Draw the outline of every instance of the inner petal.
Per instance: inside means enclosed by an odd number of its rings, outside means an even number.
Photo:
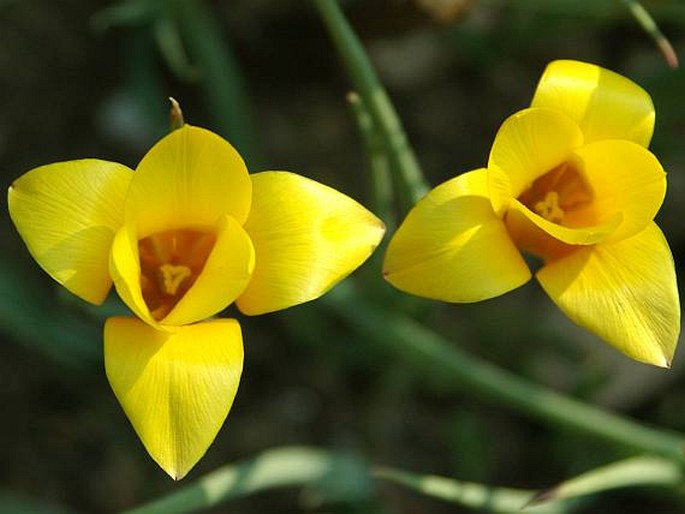
[[[593,190],[582,173],[572,161],[567,161],[551,170],[534,181],[530,187],[519,196],[518,200],[529,209],[552,223],[571,228],[587,227],[595,224],[599,221],[592,207],[594,196]]]
[[[597,205],[597,197],[586,176],[583,168],[576,159],[571,159],[552,169],[538,178],[517,198],[512,201],[506,214],[505,221],[509,233],[519,249],[548,262],[564,256],[578,247],[595,244],[603,240],[616,230],[623,217],[620,212],[603,212]]]
[[[194,229],[180,229],[157,233],[138,241],[141,271],[141,286],[143,297],[154,319],[160,321],[169,313],[193,285],[200,274],[216,242],[216,236],[213,232]]]

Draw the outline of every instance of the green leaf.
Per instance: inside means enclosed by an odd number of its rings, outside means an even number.
[[[206,475],[194,482],[150,503],[128,511],[124,514],[179,514],[199,511],[233,499],[272,489],[299,486],[309,486],[314,488],[320,497],[328,501],[344,501],[353,502],[367,499],[370,492],[370,480],[367,467],[360,459],[346,454],[305,447],[285,447],[265,451],[256,457],[238,464],[228,465]]]

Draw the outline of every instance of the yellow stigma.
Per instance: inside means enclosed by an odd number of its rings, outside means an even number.
[[[545,195],[544,199],[535,203],[534,210],[537,214],[554,223],[560,224],[564,218],[564,211],[559,205],[559,193],[556,191],[548,191]]]
[[[167,295],[176,295],[179,287],[186,278],[190,277],[192,273],[189,267],[182,265],[163,264],[159,267],[161,282],[161,288]]]

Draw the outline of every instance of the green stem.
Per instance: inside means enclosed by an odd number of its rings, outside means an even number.
[[[233,499],[246,496],[270,489],[307,485],[322,487],[328,494],[327,498],[336,501],[360,501],[368,497],[370,484],[367,466],[358,459],[340,453],[304,447],[284,447],[264,451],[256,457],[242,463],[227,465],[205,475],[196,481],[177,489],[173,492],[157,500],[127,511],[121,514],[182,514],[204,510]]]
[[[634,17],[647,33],[650,35],[661,51],[670,67],[673,68],[678,68],[678,58],[676,53],[670,42],[661,31],[653,18],[645,8],[636,0],[622,0]]]
[[[393,232],[393,210],[392,206],[393,194],[388,157],[381,137],[361,97],[355,93],[349,93],[347,98],[355,117],[359,131],[363,141],[368,158],[371,178],[371,199],[370,206],[373,212],[383,220],[386,225],[386,231]]]
[[[314,0],[314,4],[318,10],[327,28],[344,66],[357,92],[361,97],[382,137],[393,166],[393,170],[397,175],[400,191],[409,207],[418,201],[429,189],[413,150],[408,141],[400,120],[384,88],[378,79],[371,63],[361,43],[346,19],[336,0]]]
[[[481,509],[490,513],[511,513],[518,512],[535,496],[535,491],[529,490],[487,486],[479,483],[460,481],[445,477],[433,475],[421,475],[394,468],[380,466],[372,468],[372,475],[377,478],[406,487],[428,496],[475,509]],[[552,501],[531,510],[536,514],[565,514],[573,511],[573,504],[562,501]]]
[[[397,313],[376,306],[362,298],[348,280],[323,298],[324,303],[334,308],[337,313],[359,332],[375,343],[383,345],[393,351],[424,363],[434,373],[443,372],[445,379],[466,387],[472,392],[526,414],[545,423],[584,432],[609,442],[627,446],[640,451],[659,454],[683,463],[683,446],[685,435],[646,426],[619,415],[608,412],[539,386],[465,352],[449,341],[415,321]]]
[[[255,167],[254,133],[249,108],[249,102],[246,87],[236,59],[230,47],[223,36],[216,17],[204,0],[175,0],[168,5],[185,41],[191,61],[198,66],[204,96],[208,101],[212,116],[220,132],[229,139],[238,150],[251,168]]]

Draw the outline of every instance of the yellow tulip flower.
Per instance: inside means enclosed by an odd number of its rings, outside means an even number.
[[[182,478],[204,454],[226,418],[237,390],[243,363],[242,333],[236,319],[209,319],[234,302],[242,313],[253,315],[279,310],[317,298],[364,262],[385,233],[382,222],[352,199],[320,183],[286,171],[267,171],[250,175],[237,151],[226,141],[210,131],[186,125],[163,138],[144,157],[135,171],[117,163],[88,159],[52,164],[31,170],[11,184],[8,197],[10,215],[33,257],[55,280],[86,301],[100,305],[112,287],[137,316],[108,318],[104,329],[106,373],[115,394],[150,455],[174,479]]]
[[[467,172],[434,188],[412,209],[389,243],[384,265],[384,277],[397,288],[416,295],[452,302],[474,302],[498,296],[527,282],[532,274],[521,253],[539,258],[541,264],[534,275],[548,295],[571,320],[593,332],[635,360],[668,368],[675,350],[680,328],[680,307],[672,256],[664,235],[653,221],[666,192],[666,176],[658,160],[647,148],[653,132],[655,114],[650,96],[630,80],[597,66],[575,61],[553,61],[547,68],[538,85],[531,106],[514,114],[503,123],[493,142],[487,168]]]

